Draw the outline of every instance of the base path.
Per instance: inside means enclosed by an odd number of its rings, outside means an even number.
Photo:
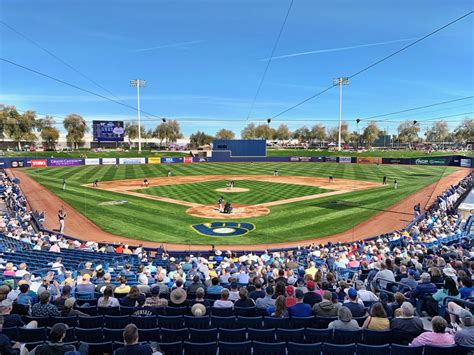
[[[267,207],[259,205],[231,204],[233,209],[232,214],[226,214],[219,212],[216,205],[212,205],[193,207],[187,210],[186,213],[193,216],[214,219],[234,219],[266,216],[271,212]]]
[[[413,194],[389,208],[380,212],[371,218],[359,224],[345,232],[330,236],[285,243],[237,245],[215,245],[216,249],[227,250],[261,250],[271,248],[294,247],[300,245],[307,245],[311,243],[346,242],[358,240],[403,228],[412,220],[413,206],[418,203],[423,207],[427,207],[436,200],[437,196],[470,173],[470,169],[460,169]],[[65,225],[65,231],[67,235],[75,236],[81,239],[99,242],[114,243],[120,242],[132,245],[142,244],[146,247],[156,248],[163,244],[170,250],[210,250],[211,245],[171,244],[130,239],[105,232],[62,200],[19,169],[7,169],[7,173],[20,179],[20,186],[33,209],[45,212],[45,228],[50,229],[57,229],[59,225],[57,218],[57,212],[60,206],[64,206],[68,214]],[[228,175],[225,179],[231,179]]]
[[[218,192],[231,193],[238,193],[251,191],[247,188],[243,188],[235,187],[233,188],[221,188],[214,190]]]

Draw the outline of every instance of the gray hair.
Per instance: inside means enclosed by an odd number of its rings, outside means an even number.
[[[409,302],[403,302],[401,306],[402,313],[404,317],[412,317],[414,314],[414,309],[413,305]]]
[[[352,319],[352,314],[349,308],[344,306],[340,308],[338,312],[338,319],[343,322],[350,322]]]
[[[425,272],[426,273],[422,273],[420,277],[422,282],[430,282],[431,280],[431,275]]]

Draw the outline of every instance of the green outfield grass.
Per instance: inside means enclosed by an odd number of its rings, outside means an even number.
[[[23,170],[61,198],[104,230],[122,236],[144,240],[190,244],[253,244],[282,242],[329,235],[345,231],[422,188],[437,181],[443,176],[457,170],[449,167],[345,164],[327,163],[255,163],[251,165],[244,163],[203,163],[197,164],[162,165],[122,165],[117,168],[113,166],[84,166],[61,168],[30,168]],[[89,188],[81,186],[94,180],[105,181],[139,178],[164,177],[169,169],[177,176],[198,175],[271,175],[276,167],[282,176],[304,176],[344,178],[349,179],[380,182],[385,174],[388,178],[389,186],[385,188],[377,188],[271,207],[269,216],[234,221],[237,222],[250,222],[256,224],[256,230],[243,237],[229,238],[207,237],[198,234],[191,229],[192,224],[214,221],[190,216],[185,213],[187,207],[138,197]],[[98,204],[115,200],[127,200],[128,204],[111,206]],[[392,190],[391,183],[395,177],[399,183],[399,190]],[[67,180],[67,191],[61,191],[61,182],[63,178]],[[264,193],[259,190],[252,190],[255,195]],[[342,200],[350,204],[335,203]]]
[[[225,201],[241,204],[258,204],[262,203],[309,195],[313,195],[331,191],[326,189],[310,186],[268,182],[240,180],[236,181],[235,187],[250,189],[249,191],[236,193],[226,192],[217,192],[216,189],[225,188],[228,181],[220,180],[218,181],[210,181],[198,183],[158,186],[137,190],[142,193],[192,202],[206,205],[211,204],[216,204],[219,197],[223,196]]]

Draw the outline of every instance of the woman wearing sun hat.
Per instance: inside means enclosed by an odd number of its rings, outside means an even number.
[[[169,307],[184,307],[188,306],[187,295],[186,291],[184,289],[180,288],[176,288],[171,292],[170,296],[170,300],[168,304]]]

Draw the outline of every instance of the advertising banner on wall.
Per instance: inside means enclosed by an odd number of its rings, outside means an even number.
[[[382,163],[385,164],[409,164],[411,163],[411,159],[407,158],[382,158]]]
[[[13,168],[20,168],[25,167],[25,162],[22,160],[13,160],[10,162],[10,166]]]
[[[36,168],[40,168],[47,167],[47,160],[45,159],[35,159],[30,161],[30,166]]]
[[[86,158],[85,161],[85,165],[100,165],[100,159],[98,158]]]
[[[183,158],[183,162],[184,164],[188,164],[193,162],[193,158],[189,156],[187,156]]]
[[[159,157],[149,157],[148,160],[148,164],[160,164],[161,162],[161,158]]]
[[[125,164],[129,165],[134,164],[145,164],[146,162],[146,158],[119,158],[119,164]]]
[[[381,164],[382,162],[382,158],[374,157],[357,157],[357,163],[360,164]]]
[[[324,157],[324,161],[327,162],[337,162],[337,157],[333,156],[328,156],[330,157]]]
[[[83,160],[80,158],[60,159],[51,158],[50,160],[49,158],[49,166],[74,166],[81,165],[83,164]]]
[[[412,164],[419,165],[446,165],[447,163],[446,158],[442,158],[436,157],[438,158],[422,158],[412,159]]]
[[[466,167],[470,168],[471,166],[471,159],[460,159],[460,166],[462,167]]]
[[[105,165],[113,165],[117,164],[117,159],[115,158],[102,158],[102,164]]]
[[[293,162],[310,162],[312,161],[312,157],[304,156],[302,157],[290,157],[290,161]]]
[[[339,157],[339,163],[351,163],[351,157]]]
[[[161,159],[161,163],[164,164],[182,163],[183,163],[183,157],[162,157]]]

